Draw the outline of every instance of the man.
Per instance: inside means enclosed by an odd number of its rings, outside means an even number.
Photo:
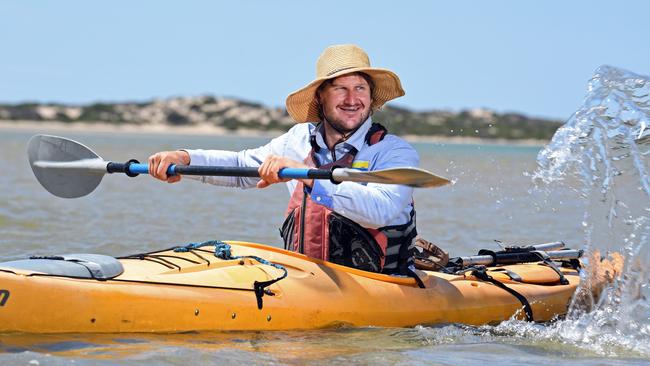
[[[149,169],[152,176],[171,183],[179,181],[181,176],[167,176],[166,171],[169,164],[259,167],[260,178],[222,177],[198,177],[204,182],[227,186],[263,188],[279,182],[286,182],[292,195],[281,232],[287,249],[297,251],[313,257],[364,270],[392,274],[412,274],[413,246],[416,235],[412,188],[398,185],[345,182],[338,184],[329,181],[306,179],[288,181],[278,177],[279,169],[287,167],[295,168],[316,167],[326,169],[337,166],[371,170],[419,165],[418,155],[410,145],[398,137],[388,134],[382,126],[371,121],[371,114],[388,101],[404,95],[398,76],[390,70],[371,67],[367,54],[356,45],[336,45],[327,48],[317,61],[316,80],[286,97],[286,110],[298,124],[283,135],[258,148],[236,152],[216,150],[185,150],[156,153],[149,158]]]

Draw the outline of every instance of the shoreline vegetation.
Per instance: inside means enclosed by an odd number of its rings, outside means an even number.
[[[238,99],[207,96],[193,97],[177,97],[138,103],[100,103],[78,106],[74,105],[29,103],[15,104],[0,104],[0,130],[76,131],[107,133],[147,133],[197,135],[224,135],[260,137],[275,137],[288,130],[294,123],[283,108],[272,108]],[[474,109],[457,112],[435,110],[424,112],[416,112],[403,108],[389,105],[373,114],[373,120],[384,124],[390,132],[413,142],[532,145],[539,146],[548,143],[556,129],[562,125],[560,121],[530,117],[513,113],[500,114],[486,109]]]

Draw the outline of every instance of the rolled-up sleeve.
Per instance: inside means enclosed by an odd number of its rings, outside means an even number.
[[[266,158],[270,155],[285,155],[288,141],[291,137],[291,133],[287,133],[273,139],[267,144],[258,148],[242,150],[238,152],[218,150],[184,149],[190,155],[190,165],[248,167],[259,167]],[[223,186],[245,188],[255,187],[260,178],[242,177],[197,176],[188,176],[187,178],[199,180],[205,183]]]

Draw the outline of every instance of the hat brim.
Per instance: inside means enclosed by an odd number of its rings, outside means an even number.
[[[321,84],[326,80],[335,78],[344,75],[357,72],[362,72],[367,74],[372,78],[375,85],[371,107],[373,111],[378,109],[388,101],[405,95],[399,77],[391,71],[386,69],[369,67],[363,67],[361,68],[351,68],[339,71],[325,77],[319,78],[313,81],[306,86],[290,94],[286,100],[286,109],[293,120],[300,123],[307,122],[316,122],[320,120],[318,110],[318,103],[316,99],[316,91]]]

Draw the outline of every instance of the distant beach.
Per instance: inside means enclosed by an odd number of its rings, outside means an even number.
[[[42,133],[56,133],[63,134],[70,131],[81,132],[114,134],[118,133],[133,134],[162,134],[196,136],[212,135],[217,136],[264,137],[272,138],[281,135],[283,131],[264,131],[243,128],[232,130],[208,124],[204,124],[189,126],[173,126],[165,124],[115,124],[103,122],[74,122],[15,120],[0,120],[0,131],[32,131]],[[545,146],[549,141],[545,140],[525,139],[512,140],[504,139],[487,139],[483,138],[458,136],[453,137],[412,135],[402,135],[401,137],[410,142],[418,142],[460,144],[486,144],[526,146]]]

